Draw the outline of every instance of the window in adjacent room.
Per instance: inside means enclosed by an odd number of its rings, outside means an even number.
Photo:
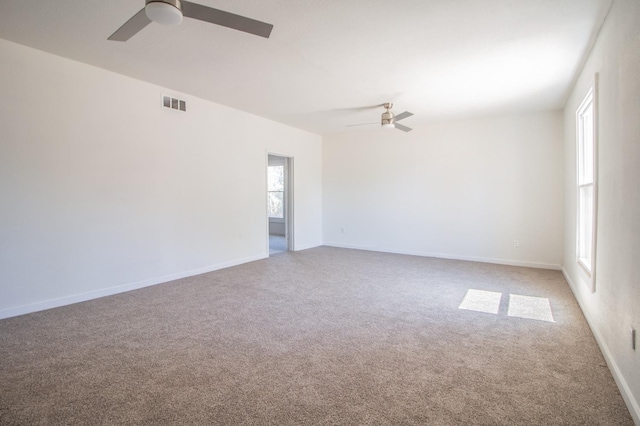
[[[284,165],[276,165],[272,166],[268,166],[268,216],[271,218],[284,218]]]
[[[597,151],[596,94],[595,90],[597,86],[594,84],[588,92],[576,113],[577,131],[577,191],[578,195],[577,206],[577,261],[590,278],[592,290],[594,292],[595,253],[597,190],[596,186],[597,166]]]

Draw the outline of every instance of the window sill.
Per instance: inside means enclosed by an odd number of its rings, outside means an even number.
[[[585,273],[590,277],[591,277],[592,273],[591,274],[592,269],[591,266],[591,262],[590,262],[583,258],[578,258],[577,262],[582,268]]]
[[[579,270],[581,270],[585,279],[585,283],[593,294],[595,291],[595,283],[593,271],[591,262],[588,262],[586,259],[580,258],[576,261],[579,266]]]

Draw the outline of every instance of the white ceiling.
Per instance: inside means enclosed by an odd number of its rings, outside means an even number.
[[[144,0],[0,0],[0,38],[70,58],[321,134],[362,129],[346,125],[379,120],[382,109],[363,108],[392,100],[396,114],[408,109],[416,115],[402,122],[411,127],[428,121],[561,108],[578,69],[613,0],[396,0],[392,2],[377,0],[196,0],[192,1],[274,24],[269,40],[188,18],[178,27],[166,27],[152,23],[126,43],[107,41],[107,37],[144,6]]]

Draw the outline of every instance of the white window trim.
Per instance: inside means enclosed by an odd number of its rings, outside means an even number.
[[[576,260],[579,268],[584,274],[591,291],[595,293],[596,275],[597,231],[598,181],[598,82],[598,74],[596,73],[588,91],[576,112],[576,223]],[[591,184],[580,184],[580,117],[591,102],[593,117],[593,180]],[[592,209],[593,214],[592,223],[592,227],[591,264],[590,265],[583,259],[579,257],[580,209],[580,189],[588,185],[592,185],[593,190]]]

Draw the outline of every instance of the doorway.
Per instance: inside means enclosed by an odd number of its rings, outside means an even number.
[[[274,154],[267,154],[267,210],[268,232],[268,250],[269,256],[294,250],[293,245],[293,230],[292,169],[293,158]]]

